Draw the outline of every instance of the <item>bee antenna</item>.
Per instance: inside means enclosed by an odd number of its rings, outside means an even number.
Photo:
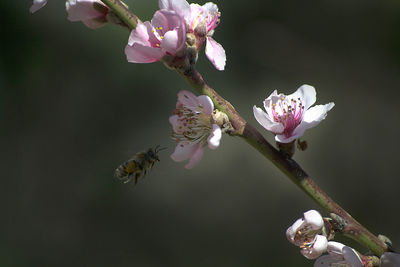
[[[167,149],[167,147],[161,147],[161,145],[157,145],[155,148],[155,152],[158,153],[160,151]]]

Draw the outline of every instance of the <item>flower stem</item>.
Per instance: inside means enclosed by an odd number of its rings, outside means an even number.
[[[343,230],[344,234],[370,249],[375,255],[380,256],[388,249],[387,245],[370,232],[353,218],[342,208],[329,197],[307,174],[294,160],[281,153],[265,140],[265,138],[253,127],[244,120],[230,103],[222,97],[212,88],[207,84],[200,73],[194,69],[188,73],[180,69],[176,69],[179,74],[200,94],[208,95],[212,100],[216,108],[227,114],[234,129],[233,135],[239,136],[252,146],[268,159],[296,184],[301,189],[329,213],[333,213],[341,217],[346,223]],[[120,0],[100,0],[108,6],[133,30],[136,26],[138,19]]]
[[[116,15],[132,30],[136,28],[138,20],[138,17],[132,13],[129,9],[126,4],[119,0],[101,0],[104,4],[108,6],[115,14]]]

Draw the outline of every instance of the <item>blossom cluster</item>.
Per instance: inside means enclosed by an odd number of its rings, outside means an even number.
[[[172,61],[176,58],[183,58],[186,54],[186,48],[187,34],[194,35],[197,50],[201,49],[202,44],[206,41],[205,53],[209,59],[218,70],[224,70],[226,59],[225,51],[221,45],[215,41],[212,37],[214,30],[218,25],[220,20],[220,13],[217,6],[213,3],[207,3],[202,6],[195,4],[190,4],[185,0],[159,0],[159,6],[160,10],[156,11],[151,21],[143,22],[139,21],[136,29],[132,30],[125,52],[129,62],[138,63],[148,63],[167,59],[168,61]]]
[[[324,229],[325,225],[324,220],[319,212],[315,210],[311,210],[304,213],[302,218],[295,221],[293,225],[288,228],[286,232],[286,236],[290,242],[299,247],[302,255],[309,259],[317,259],[314,263],[314,267],[326,267],[330,266],[345,267],[360,267],[373,266],[373,257],[369,256],[365,256],[361,254],[354,249],[341,243],[329,239],[334,237],[328,235]],[[385,252],[380,259],[380,267],[391,267],[400,266],[400,254]],[[321,254],[328,253],[325,255]]]

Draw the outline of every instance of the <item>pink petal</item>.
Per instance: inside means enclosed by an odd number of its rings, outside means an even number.
[[[196,147],[196,149],[192,155],[189,161],[185,166],[186,169],[190,169],[192,168],[199,163],[203,156],[203,148],[201,144],[197,144]]]
[[[190,6],[190,14],[186,19],[191,31],[192,29],[192,32],[200,21],[199,16],[202,14],[203,10],[201,6],[197,4],[193,3],[191,3]]]
[[[278,134],[283,132],[284,128],[284,126],[280,123],[275,122],[271,120],[270,116],[261,109],[255,106],[253,108],[253,112],[254,116],[258,122],[260,124],[267,130],[272,132],[273,133]]]
[[[156,37],[153,31],[153,26],[149,23],[151,22],[147,21],[143,23],[139,20],[137,27],[133,30],[131,32],[128,42],[129,45],[133,45],[133,43],[138,43],[146,46],[150,46],[154,47],[158,44],[160,43],[159,39]]]
[[[180,128],[181,124],[179,122],[179,116],[177,115],[173,115],[169,117],[169,121],[173,128],[173,131],[176,133],[182,133],[182,130]]]
[[[129,62],[136,63],[149,63],[158,61],[162,58],[164,54],[161,50],[162,49],[142,45],[135,42],[132,46],[128,45],[127,45],[125,49],[125,53],[127,57],[127,61]]]
[[[207,140],[208,144],[208,147],[211,149],[216,149],[220,145],[220,141],[222,136],[222,131],[220,127],[216,124],[213,124],[213,130],[211,134],[208,138]]]
[[[165,49],[166,51],[172,55],[174,55],[178,52],[177,50],[179,38],[178,33],[176,30],[172,30],[174,31],[169,31],[166,33],[165,34],[163,39],[161,42],[161,48]]]
[[[180,90],[182,91],[178,92],[178,103],[179,103],[193,110],[199,110],[199,104],[198,99],[194,94],[189,91],[185,90]]]
[[[207,37],[205,52],[207,57],[212,63],[215,67],[216,69],[220,70],[224,70],[226,59],[225,51],[222,46],[218,43],[212,38],[211,37]]]
[[[203,112],[208,115],[210,115],[212,114],[214,109],[214,105],[210,97],[209,97],[205,95],[201,95],[197,97],[198,103],[202,105],[203,109]]]
[[[91,20],[82,21],[88,28],[92,29],[96,29],[101,27],[105,25],[107,22],[106,20],[94,19],[89,19]]]
[[[66,9],[68,13],[68,19],[71,21],[86,21],[90,19],[98,18],[103,17],[107,14],[106,13],[102,13],[97,9],[95,9],[93,5],[96,3],[96,4],[101,5],[108,9],[101,1],[91,0],[70,0],[66,2]]]
[[[183,0],[159,0],[159,8],[162,9],[172,10],[174,11],[183,17],[188,16],[190,13],[190,6],[187,1]]]
[[[32,6],[30,8],[30,12],[33,13],[37,11],[41,8],[47,4],[47,0],[34,0]]]
[[[166,33],[168,31],[173,30],[176,28],[182,27],[184,25],[183,20],[183,18],[181,17],[173,11],[165,10],[158,10],[154,15],[151,21],[151,25],[155,28],[162,27],[162,32]]]
[[[179,162],[183,161],[191,157],[198,148],[197,145],[194,144],[187,141],[182,141],[178,143],[173,154],[170,156],[174,161]]]

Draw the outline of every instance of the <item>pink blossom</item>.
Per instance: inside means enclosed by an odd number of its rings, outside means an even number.
[[[265,112],[261,109],[255,106],[253,108],[254,115],[257,121],[266,129],[276,135],[275,140],[281,143],[289,143],[302,136],[307,129],[314,127],[320,123],[327,116],[327,112],[335,106],[333,102],[323,105],[317,105],[311,108],[309,107],[314,104],[316,100],[316,92],[313,86],[303,85],[294,93],[290,95],[278,94],[276,90],[264,101]]]
[[[216,4],[210,2],[201,6],[197,4],[190,4],[190,6],[186,0],[159,0],[159,5],[160,9],[165,9],[172,10],[184,17],[187,27],[187,31],[195,35],[198,43],[197,45],[199,50],[205,40],[206,42],[205,54],[208,58],[218,70],[224,70],[226,61],[226,56],[225,51],[222,46],[212,38],[215,29],[219,24],[221,15]]]
[[[125,53],[129,62],[136,63],[148,63],[161,60],[165,56],[180,56],[179,53],[184,49],[186,38],[186,28],[182,17],[173,11],[167,10],[159,10],[154,15],[150,23],[147,21],[143,23],[139,21],[137,27],[131,32],[128,43],[125,49]]]
[[[68,13],[68,19],[73,22],[78,21],[82,21],[88,28],[95,29],[103,26],[108,22],[106,17],[110,9],[99,0],[66,0],[66,9]]]
[[[201,159],[203,155],[203,147],[207,142],[209,149],[215,149],[219,146],[222,135],[221,129],[217,124],[213,123],[212,114],[214,109],[214,105],[209,97],[204,95],[196,96],[189,91],[183,90],[178,93],[178,99],[174,113],[169,119],[174,131],[172,136],[178,143],[174,152],[170,157],[175,161],[180,162],[189,159],[189,163],[185,165],[185,168],[189,169],[195,166]]]
[[[33,3],[31,7],[30,8],[30,12],[33,13],[37,11],[41,8],[47,4],[47,0],[33,0]]]

